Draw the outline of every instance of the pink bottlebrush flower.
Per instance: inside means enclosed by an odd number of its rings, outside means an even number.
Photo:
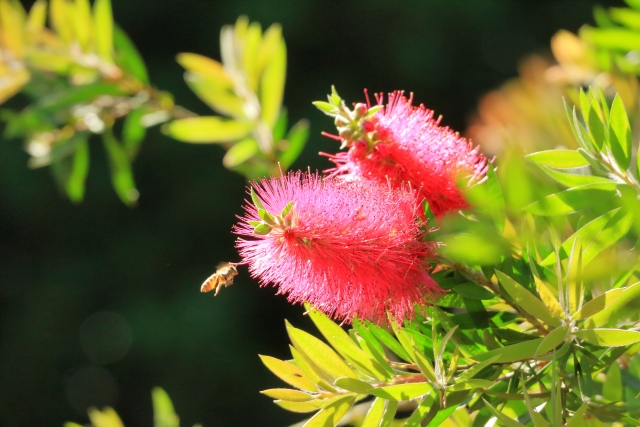
[[[255,205],[249,202],[245,207],[245,215],[234,229],[235,234],[251,238],[238,238],[237,245],[244,264],[248,264],[251,275],[259,279],[261,285],[274,284],[280,294],[287,294],[289,301],[297,303],[308,302],[331,317],[348,322],[355,317],[380,322],[385,319],[387,310],[397,319],[413,318],[415,304],[427,304],[433,294],[442,291],[427,272],[426,260],[430,258],[436,243],[421,241],[423,233],[416,216],[415,194],[404,188],[391,189],[388,185],[361,181],[349,181],[298,172],[253,183],[252,195]]]
[[[382,106],[382,96],[377,97],[379,106],[374,106],[375,111],[368,112],[369,106],[357,103],[353,111],[349,111],[344,105],[333,105],[333,110],[324,111],[335,117],[340,136],[335,138],[342,141],[343,147],[349,147],[348,151],[333,155],[324,153],[337,166],[325,172],[348,179],[369,179],[381,182],[389,181],[395,189],[409,183],[419,194],[419,203],[426,199],[435,215],[439,216],[449,211],[463,209],[469,206],[457,184],[458,179],[464,179],[471,185],[479,183],[485,178],[488,166],[486,157],[467,140],[447,127],[440,127],[440,118],[434,120],[434,113],[423,106],[412,106],[412,95],[407,99],[400,90],[390,94],[388,105]]]

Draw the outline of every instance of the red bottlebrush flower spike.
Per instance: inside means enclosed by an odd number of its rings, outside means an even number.
[[[435,215],[439,216],[451,211],[470,207],[456,184],[458,179],[466,179],[469,186],[482,182],[488,169],[486,157],[466,139],[450,129],[439,125],[440,119],[434,119],[434,113],[423,106],[412,106],[412,96],[406,98],[401,91],[390,94],[388,104],[382,107],[382,96],[378,97],[378,105],[370,108],[363,104],[356,104],[353,111],[333,101],[331,110],[323,109],[328,114],[335,118],[343,148],[349,147],[348,151],[332,155],[324,153],[337,166],[325,172],[348,179],[367,179],[383,182],[389,181],[395,189],[408,183],[420,194],[419,202],[426,199]],[[369,111],[356,112],[364,107]]]
[[[245,205],[245,215],[234,229],[235,234],[251,238],[239,237],[237,244],[243,263],[248,264],[251,275],[259,279],[261,285],[274,284],[280,294],[287,294],[289,301],[297,303],[308,302],[331,317],[349,323],[356,317],[377,322],[385,321],[387,309],[397,320],[413,318],[415,304],[427,304],[440,289],[428,273],[426,262],[432,255],[435,244],[421,240],[422,234],[415,210],[415,195],[404,188],[392,189],[387,185],[361,181],[350,181],[298,172],[254,183],[251,190],[254,203]]]

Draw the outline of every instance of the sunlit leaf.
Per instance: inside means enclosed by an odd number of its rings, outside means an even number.
[[[152,389],[152,398],[154,417],[154,427],[179,427],[179,418],[175,413],[173,405],[167,393],[162,388],[156,387]]]
[[[204,78],[210,79],[229,88],[233,87],[233,81],[221,63],[205,56],[193,53],[179,53],[176,58],[177,62],[187,70]]]
[[[372,390],[373,386],[366,382],[356,379],[347,377],[343,377],[337,379],[334,383],[336,386],[349,391],[361,394],[367,394]]]
[[[610,304],[609,304],[602,310],[587,319],[585,325],[590,328],[601,326],[607,323],[612,316],[623,307],[630,302],[640,297],[640,281],[623,289],[623,292]]]
[[[279,45],[269,63],[267,64],[260,83],[260,101],[262,112],[261,116],[264,122],[271,128],[275,125],[280,112],[284,90],[286,71],[286,47],[283,39]]]
[[[228,168],[233,168],[255,157],[259,152],[258,144],[254,138],[246,138],[236,143],[228,150],[223,159],[224,166]]]
[[[567,335],[568,329],[566,326],[562,326],[553,330],[544,338],[535,354],[538,355],[542,355],[551,351],[557,347],[564,342]]]
[[[507,427],[526,427],[525,425],[518,422],[512,419],[503,413],[499,411],[488,402],[483,399],[486,406],[489,410],[501,423]]]
[[[291,385],[298,388],[312,392],[317,392],[318,390],[317,386],[307,378],[300,369],[284,361],[268,356],[259,355],[259,357],[268,369],[282,380]]]
[[[544,419],[540,413],[535,410],[528,393],[527,392],[526,387],[523,387],[523,394],[526,407],[529,414],[533,422],[535,427],[549,427],[549,423]],[[522,378],[521,383],[525,382],[524,378]]]
[[[225,82],[190,72],[185,72],[185,81],[193,92],[204,102],[214,110],[222,114],[227,115],[240,120],[247,118],[244,101]]]
[[[581,330],[574,332],[574,336],[578,337],[591,344],[608,347],[626,346],[640,341],[640,332],[627,330],[604,328],[598,328],[596,329],[591,329]]]
[[[402,359],[408,362],[412,362],[410,357],[400,344],[393,336],[383,329],[378,326],[368,322],[368,328],[375,336],[377,338],[394,353]]]
[[[623,293],[623,289],[613,289],[609,291],[602,294],[588,302],[579,310],[571,318],[575,320],[580,320],[588,318],[598,313],[603,310],[610,305]]]
[[[111,62],[113,53],[113,20],[111,4],[111,0],[96,0],[94,4],[95,34],[96,53],[104,60]]]
[[[314,412],[321,408],[323,402],[319,400],[315,400],[303,402],[295,402],[284,400],[275,400],[274,403],[284,409],[291,412],[302,413]]]
[[[47,4],[45,0],[37,0],[32,6],[29,13],[27,20],[27,27],[28,31],[34,35],[38,34],[45,26],[47,10]]]
[[[543,339],[541,338],[506,346],[501,348],[478,354],[473,356],[474,359],[481,362],[496,357],[495,363],[509,363],[534,357]]]
[[[541,166],[546,166],[552,168],[558,168],[567,169],[588,166],[589,164],[577,151],[571,150],[550,150],[533,153],[525,156],[530,160]]]
[[[181,141],[196,143],[226,142],[239,140],[245,137],[252,131],[253,125],[248,122],[240,122],[233,120],[213,116],[207,117],[204,116],[175,120],[163,126],[163,131],[170,136]]]
[[[496,270],[496,274],[502,285],[518,305],[519,306],[533,316],[540,319],[550,326],[561,326],[561,321],[547,308],[545,304],[525,288],[514,280],[500,271]]]
[[[536,285],[536,289],[542,301],[552,314],[556,317],[561,319],[564,318],[565,314],[559,302],[548,286],[534,274],[533,278]]]
[[[374,389],[369,392],[373,395],[381,398],[399,401],[413,399],[426,394],[432,390],[432,385],[428,383],[408,383],[406,384],[402,384],[386,386]]]
[[[307,356],[322,369],[336,378],[345,377],[358,378],[357,374],[347,365],[339,355],[335,353],[332,349],[317,338],[299,329],[293,327],[287,323],[287,331],[292,342],[296,349]]]
[[[78,202],[82,201],[84,195],[86,178],[89,170],[89,147],[86,135],[80,136],[82,140],[78,145],[73,156],[73,163],[70,175],[65,187],[69,199],[73,202]]]
[[[89,418],[93,427],[124,427],[124,425],[114,409],[108,407],[101,410],[94,408],[89,408],[88,411]]]
[[[622,171],[626,171],[630,165],[631,159],[632,140],[629,120],[623,103],[620,97],[616,95],[613,101],[610,113],[610,131],[611,149],[618,165]]]
[[[304,402],[312,400],[316,397],[308,393],[302,391],[291,389],[278,388],[274,389],[269,389],[259,392],[271,398],[278,400],[282,400],[294,402]]]
[[[470,368],[463,371],[460,376],[456,377],[456,382],[462,382],[467,381],[471,379],[483,369],[493,363],[499,360],[500,356],[494,354],[494,356],[475,364]]]
[[[351,394],[348,394],[337,399],[323,408],[323,409],[313,416],[310,420],[305,423],[303,427],[319,427],[336,426],[353,405],[355,401],[355,395]]]
[[[548,196],[522,208],[527,212],[537,215],[545,216],[562,215],[573,213],[591,206],[596,202],[604,200],[613,196],[616,187],[616,183],[598,183],[574,187]]]
[[[588,406],[588,402],[584,402],[580,407],[568,421],[566,427],[582,427],[586,420],[585,413]]]
[[[385,400],[381,398],[376,398],[371,406],[360,427],[378,427],[382,418],[384,414],[385,406]]]
[[[297,366],[308,378],[312,382],[323,389],[332,392],[336,392],[336,389],[330,384],[335,379],[321,369],[292,346],[290,344],[289,348]]]
[[[548,175],[561,184],[568,187],[574,187],[591,184],[604,183],[616,183],[609,179],[596,176],[579,174],[573,174],[562,172],[543,166],[540,168]]]
[[[144,110],[141,107],[130,112],[126,117],[124,121],[122,133],[122,143],[127,155],[130,160],[134,159],[146,134],[146,128],[141,124],[141,119],[144,114]]]

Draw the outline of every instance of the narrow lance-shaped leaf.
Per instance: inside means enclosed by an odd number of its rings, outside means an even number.
[[[576,150],[550,150],[533,153],[525,156],[530,160],[541,166],[546,166],[552,168],[568,169],[588,166],[589,164]]]
[[[524,310],[535,317],[540,319],[549,325],[557,327],[561,325],[561,321],[545,306],[543,302],[538,299],[521,285],[511,278],[500,271],[496,270],[496,274],[502,285],[518,305]]]
[[[75,2],[70,3],[71,9],[73,12],[73,18],[72,22],[74,30],[75,41],[86,51],[89,49],[92,36],[94,31],[89,0],[75,0]]]
[[[317,386],[306,377],[300,369],[284,361],[268,356],[259,355],[259,357],[268,369],[281,379],[294,387],[313,392],[317,392],[318,390]]]
[[[380,398],[376,398],[371,406],[360,427],[378,427],[382,418],[384,414],[385,404],[385,399]]]
[[[499,411],[492,405],[487,401],[483,399],[484,402],[487,408],[501,423],[507,427],[526,427],[525,425],[518,422],[512,419],[503,413]]]
[[[598,313],[603,310],[611,304],[623,293],[623,289],[613,289],[603,294],[600,295],[588,302],[579,310],[571,318],[575,320],[580,320],[588,318]]]
[[[236,141],[247,136],[253,130],[253,125],[248,122],[242,122],[226,119],[219,117],[212,116],[208,117],[197,117],[175,120],[163,126],[163,131],[170,136],[174,138],[185,142],[200,143],[227,142]]]
[[[355,394],[346,394],[348,395],[342,396],[326,406],[303,425],[306,427],[319,427],[336,426],[338,423],[346,414],[353,405],[355,401]]]
[[[553,315],[561,319],[565,317],[565,314],[559,302],[554,295],[548,286],[541,280],[537,276],[533,276],[536,285],[536,289],[542,301]]]
[[[260,101],[262,112],[261,116],[264,122],[271,128],[275,125],[281,108],[285,82],[286,72],[286,47],[282,39],[275,53],[266,67],[261,80],[260,89]]]
[[[105,61],[112,62],[113,48],[113,20],[111,4],[111,0],[96,0],[94,4],[95,36],[95,45],[97,54]]]
[[[113,135],[111,129],[107,129],[103,134],[103,141],[110,161],[112,182],[114,188],[120,199],[126,204],[131,206],[135,204],[138,198],[139,194],[135,186],[131,165],[127,156],[123,148]]]
[[[640,297],[640,282],[636,282],[635,284],[623,289],[623,293],[610,304],[607,305],[604,309],[593,315],[586,320],[585,325],[590,328],[601,326],[607,323],[613,314],[630,302]]]
[[[629,167],[631,160],[632,140],[630,126],[626,111],[623,103],[620,97],[616,94],[611,107],[610,116],[610,131],[611,150],[618,165],[622,171],[626,171]]]
[[[167,393],[162,389],[156,386],[152,391],[152,398],[154,417],[154,427],[179,427],[179,418],[175,413],[173,405]]]
[[[585,208],[592,206],[594,202],[602,201],[607,199],[613,197],[617,185],[613,183],[601,183],[589,184],[571,188],[545,197],[524,207],[523,210],[535,215],[546,216],[563,215],[579,211]]]
[[[358,378],[357,374],[344,362],[342,358],[329,347],[317,338],[299,329],[293,327],[287,321],[287,331],[294,346],[299,351],[307,356],[322,369],[331,375],[337,378],[344,377]]]
[[[304,402],[312,400],[316,397],[300,390],[280,388],[270,389],[259,392],[275,400],[282,400],[294,402]]]
[[[83,198],[85,190],[85,183],[89,168],[89,147],[86,135],[84,136],[79,136],[83,139],[78,145],[73,156],[73,162],[70,175],[65,187],[68,196],[72,202],[80,202]]]
[[[399,401],[406,400],[410,400],[426,394],[432,390],[432,385],[425,382],[423,383],[411,383],[385,386],[371,390],[371,394],[375,396],[391,400]]]
[[[582,275],[582,245],[578,238],[574,242],[569,258],[568,267],[568,272],[566,278],[566,291],[568,296],[570,312],[575,313],[582,305],[584,298],[584,289]]]
[[[573,335],[591,344],[606,347],[614,347],[630,345],[640,341],[640,332],[627,330],[603,328],[598,329],[590,329],[575,331]]]

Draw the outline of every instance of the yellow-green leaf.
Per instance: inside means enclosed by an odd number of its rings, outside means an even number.
[[[87,51],[89,47],[93,30],[92,25],[92,21],[91,10],[89,0],[75,0],[75,4],[70,3],[71,10],[73,11],[72,18],[73,27],[75,35],[75,39],[82,48]]]
[[[623,292],[604,309],[590,317],[589,317],[585,323],[588,328],[601,326],[608,322],[611,316],[617,311],[623,307],[628,303],[640,297],[640,282],[638,282],[623,289]]]
[[[531,340],[507,346],[473,356],[474,359],[481,362],[496,357],[495,363],[509,363],[534,357],[539,347],[543,340],[542,338],[539,339]]]
[[[345,377],[358,378],[357,374],[350,368],[338,354],[323,342],[317,338],[299,329],[293,327],[287,321],[287,330],[291,341],[296,349],[305,355],[321,369],[328,373],[336,378]]]
[[[315,400],[304,402],[294,402],[283,400],[277,400],[273,402],[282,408],[291,412],[304,413],[312,412],[316,411],[321,408],[323,402],[320,400]]]
[[[526,156],[526,157],[539,165],[554,168],[559,168],[566,169],[586,166],[589,164],[576,150],[550,150],[533,153]]]
[[[349,391],[355,392],[361,394],[367,394],[372,390],[373,386],[366,382],[356,379],[348,377],[343,377],[337,379],[334,383],[336,386]]]
[[[269,356],[260,355],[261,360],[270,371],[287,383],[295,387],[312,392],[317,392],[318,390],[317,386],[298,368],[289,363]]]
[[[310,420],[305,423],[303,427],[321,427],[336,426],[338,423],[346,414],[353,405],[355,401],[355,395],[349,394],[339,398],[327,405],[310,419]]]
[[[232,168],[244,163],[254,157],[259,153],[259,148],[255,138],[246,138],[236,143],[228,150],[223,159],[224,166],[228,168]]]
[[[95,408],[89,408],[88,412],[89,418],[93,427],[124,427],[124,425],[114,409],[107,407],[102,410],[102,411]]]
[[[313,383],[325,390],[332,392],[336,392],[336,389],[328,383],[335,380],[330,375],[323,371],[312,362],[310,361],[291,345],[289,347],[297,366]]]
[[[591,344],[602,346],[611,347],[624,346],[640,342],[640,332],[609,328],[599,328],[595,329],[590,329],[575,331],[573,335]]]
[[[613,289],[603,294],[602,294],[588,302],[579,310],[572,316],[572,320],[580,320],[588,318],[598,313],[603,310],[611,304],[623,293],[623,289],[617,288],[619,289]]]
[[[156,387],[152,389],[152,398],[154,417],[154,427],[179,427],[179,418],[175,413],[174,407],[167,393],[162,388]]]
[[[510,277],[496,269],[496,274],[502,285],[514,300],[516,304],[533,316],[541,320],[547,324],[556,327],[561,325],[561,321],[556,317],[553,314],[542,301],[537,298],[525,288]]]
[[[7,0],[0,0],[0,31],[2,35],[2,41],[3,47],[7,49],[16,59],[22,59],[25,47],[24,32],[24,19],[19,10]],[[21,7],[19,3],[17,5]]]
[[[299,390],[281,388],[269,389],[259,392],[269,397],[277,400],[281,400],[295,402],[304,402],[312,400],[316,397],[312,395]]]
[[[382,418],[384,414],[385,406],[385,400],[381,398],[376,398],[370,408],[367,414],[360,427],[378,427]]]
[[[602,396],[607,400],[611,402],[619,402],[623,400],[623,395],[624,389],[622,381],[621,371],[618,363],[614,361],[609,368],[605,377],[602,389]]]
[[[211,108],[219,113],[227,115],[237,119],[246,119],[247,117],[245,113],[243,100],[225,83],[218,80],[195,73],[187,71],[184,77],[187,84],[196,95]]]
[[[112,13],[111,0],[96,0],[94,4],[95,36],[95,44],[96,52],[104,61],[113,62],[113,18]]]
[[[586,418],[585,415],[588,405],[587,401],[580,406],[580,407],[568,421],[566,427],[581,427],[585,425]]]
[[[51,24],[63,41],[70,42],[73,37],[72,16],[71,4],[66,0],[51,0],[50,3],[49,9]]]
[[[260,88],[260,102],[262,111],[261,118],[272,129],[279,116],[283,98],[286,73],[286,47],[283,39],[279,45],[270,61],[267,65],[261,79]]]
[[[554,349],[564,341],[568,331],[568,328],[564,325],[553,330],[545,337],[536,351],[536,355],[542,355],[549,352]]]
[[[488,402],[483,399],[484,402],[487,408],[493,415],[497,417],[499,421],[507,427],[526,427],[526,426],[512,419],[503,413],[499,411]]]
[[[555,317],[562,318],[565,316],[564,312],[560,304],[551,290],[544,282],[535,275],[533,277],[536,285],[536,289],[542,301],[549,310]]]
[[[200,143],[227,142],[239,140],[247,136],[251,132],[253,127],[251,123],[232,120],[216,117],[207,117],[205,116],[175,120],[163,126],[163,131],[170,136],[174,138],[185,142]]]
[[[210,58],[194,53],[179,53],[176,58],[177,62],[187,70],[206,78],[208,78],[225,85],[231,89],[233,86],[233,80],[226,71],[221,63]]]
[[[433,388],[431,384],[425,382],[423,383],[411,383],[387,386],[371,390],[370,394],[378,397],[397,401],[414,399],[430,392]]]
[[[37,0],[32,6],[29,13],[27,20],[27,30],[33,35],[37,35],[44,28],[46,20],[47,4],[45,0]]]

